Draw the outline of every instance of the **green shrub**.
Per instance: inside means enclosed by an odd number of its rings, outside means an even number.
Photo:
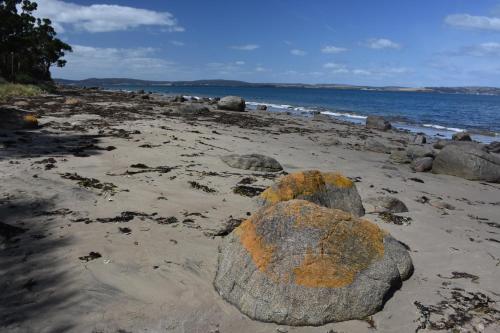
[[[16,84],[8,83],[0,84],[0,101],[4,101],[11,97],[24,97],[35,96],[40,95],[43,91],[39,87],[32,85]]]

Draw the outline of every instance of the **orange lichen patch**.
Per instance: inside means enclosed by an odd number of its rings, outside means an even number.
[[[311,195],[317,192],[324,190],[326,183],[341,188],[348,188],[353,186],[353,182],[347,178],[337,173],[322,173],[316,170],[312,170],[290,174],[281,178],[275,185],[265,190],[260,196],[269,203],[274,203],[291,200],[300,196],[304,196]]]
[[[340,174],[340,173],[329,172],[327,173],[323,173],[323,178],[326,184],[328,184],[341,188],[350,188],[355,184],[350,179]]]
[[[348,221],[353,218],[351,214],[341,210],[326,208],[304,200],[295,200],[282,207],[282,212],[279,213],[284,216],[289,217],[294,221],[294,227],[301,228],[311,227],[315,228],[328,229],[333,221],[342,221],[340,220]]]
[[[250,218],[244,222],[237,228],[235,229],[236,235],[238,235],[243,246],[249,253],[253,261],[256,266],[261,272],[265,272],[271,260],[274,251],[274,247],[266,244],[262,237],[257,234],[255,225],[252,218]]]
[[[23,119],[30,127],[33,126],[38,126],[38,120],[36,116],[34,115],[27,115],[23,117]]]
[[[365,269],[373,262],[382,258],[384,254],[384,247],[383,240],[385,233],[375,225],[366,220],[346,221],[340,221],[333,222],[319,243],[315,250],[309,249],[300,265],[294,269],[295,279],[296,284],[308,287],[318,287],[339,288],[352,284],[356,276],[356,274]]]

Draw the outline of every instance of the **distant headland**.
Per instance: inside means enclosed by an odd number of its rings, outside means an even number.
[[[182,81],[158,81],[123,78],[89,78],[82,80],[54,79],[57,83],[66,85],[83,86],[124,86],[128,85],[145,86],[213,86],[240,87],[280,87],[307,88],[340,89],[378,91],[409,92],[443,93],[454,94],[492,95],[500,95],[500,88],[494,87],[473,86],[455,87],[413,87],[391,86],[363,86],[343,84],[315,84],[293,83],[253,83],[235,80],[204,80]]]

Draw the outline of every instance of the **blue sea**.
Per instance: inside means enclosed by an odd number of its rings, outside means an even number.
[[[266,104],[271,112],[288,112],[302,116],[309,116],[315,111],[346,121],[363,124],[368,115],[380,115],[389,119],[395,127],[416,132],[422,132],[428,135],[449,138],[454,133],[466,130],[472,134],[474,139],[483,142],[500,141],[500,96],[484,95],[450,94],[415,92],[389,92],[358,90],[348,90],[313,88],[271,87],[241,87],[195,86],[182,87],[174,86],[120,86],[103,87],[107,89],[133,91],[143,89],[147,91],[172,95],[181,95],[195,97],[222,97],[228,95],[235,95],[243,97],[247,101],[247,105],[251,110],[260,104]]]

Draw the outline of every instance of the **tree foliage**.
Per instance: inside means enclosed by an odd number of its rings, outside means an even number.
[[[66,52],[72,52],[71,46],[58,39],[49,19],[34,18],[33,13],[37,8],[37,3],[27,0],[0,0],[0,76],[8,80],[27,83],[51,80],[50,69],[52,65],[63,67],[66,62],[63,58]]]

